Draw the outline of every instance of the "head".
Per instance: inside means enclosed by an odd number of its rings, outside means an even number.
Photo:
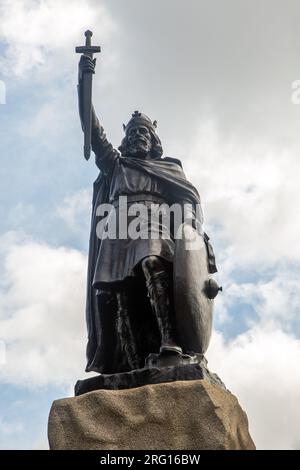
[[[155,131],[156,125],[156,121],[152,122],[147,116],[135,110],[127,126],[123,125],[125,132],[125,136],[119,149],[123,157],[159,159],[163,153],[160,140]]]

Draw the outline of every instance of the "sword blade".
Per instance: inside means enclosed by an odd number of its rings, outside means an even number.
[[[86,160],[89,160],[91,151],[91,123],[92,125],[91,118],[92,90],[92,73],[86,73],[83,78],[83,107],[84,113],[83,117],[84,129],[84,156]]]
[[[92,116],[92,73],[85,73],[82,78],[83,81],[82,86],[82,95],[83,117],[82,115],[84,134],[84,156],[87,161],[90,157],[91,149],[91,138]],[[86,39],[85,46],[79,46],[75,48],[76,53],[80,53],[85,55],[93,59],[93,54],[101,51],[100,46],[92,46],[91,43],[92,32],[88,30],[85,34]]]

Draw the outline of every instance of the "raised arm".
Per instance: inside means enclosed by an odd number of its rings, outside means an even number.
[[[109,172],[119,154],[113,147],[111,143],[107,139],[103,129],[97,117],[93,105],[92,108],[92,149],[95,153],[97,166],[105,173]],[[79,114],[80,117],[82,130],[84,130],[83,119],[83,79],[84,73],[95,73],[95,65],[96,59],[92,60],[89,56],[82,55],[79,62],[78,75],[78,92]]]

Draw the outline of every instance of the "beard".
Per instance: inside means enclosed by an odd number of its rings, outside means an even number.
[[[138,139],[129,145],[129,152],[133,157],[137,157],[144,158],[148,155],[151,150],[151,144],[147,141],[143,139]]]

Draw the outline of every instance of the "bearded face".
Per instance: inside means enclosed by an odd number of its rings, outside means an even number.
[[[137,125],[135,126],[131,126],[127,133],[128,149],[131,156],[141,158],[146,158],[151,150],[152,146],[152,141],[151,134],[148,127],[143,125]]]

